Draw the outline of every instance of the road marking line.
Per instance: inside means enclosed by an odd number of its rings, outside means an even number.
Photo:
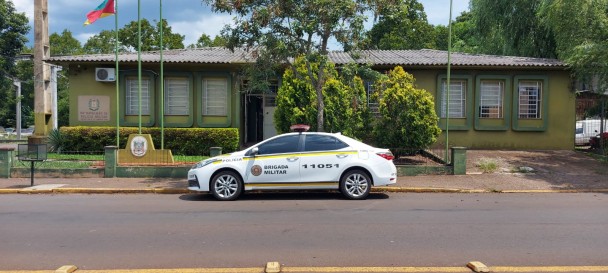
[[[430,272],[444,272],[448,273],[457,272],[465,272],[469,273],[472,271],[465,267],[284,267],[281,272],[290,273],[294,273],[298,272],[302,273],[311,272],[325,273],[340,272],[376,272],[399,273],[407,273]]]
[[[259,267],[257,268],[192,268],[170,269],[144,269],[122,270],[119,269],[115,270],[79,270],[75,273],[259,273],[264,272],[264,268]]]
[[[527,267],[514,267],[502,266],[500,267],[490,267],[493,272],[515,272],[513,273],[520,272],[608,272],[608,266],[549,266]]]
[[[23,189],[25,190],[50,190],[62,187],[66,185],[67,184],[42,184],[40,185],[33,186],[25,188]]]
[[[431,272],[440,273],[450,273],[455,272],[470,273],[471,269],[464,267],[282,267],[280,272],[289,273],[326,273],[349,272],[355,273],[364,272],[409,273],[427,273]],[[76,273],[260,273],[265,271],[263,267],[255,268],[192,268],[170,269],[125,269],[103,270],[77,270]],[[520,267],[499,266],[495,267],[490,267],[491,272],[508,272],[512,273],[529,272],[608,272],[608,266],[542,266]],[[0,273],[52,273],[52,270],[24,271],[6,271],[0,270]]]

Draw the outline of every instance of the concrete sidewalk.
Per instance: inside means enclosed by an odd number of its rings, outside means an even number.
[[[399,177],[397,184],[389,187],[381,187],[373,188],[372,191],[406,192],[465,192],[469,193],[484,192],[590,192],[608,193],[608,178],[602,176],[586,177],[575,176],[571,177],[563,176],[558,179],[554,178],[550,180],[540,174],[504,173],[494,174],[440,175],[431,175]],[[30,178],[9,178],[0,180],[0,193],[8,194],[25,193],[164,193],[181,194],[188,193],[186,179],[156,178],[34,178],[34,187],[30,186]]]

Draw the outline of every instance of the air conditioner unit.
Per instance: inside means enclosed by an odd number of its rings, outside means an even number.
[[[95,73],[95,77],[96,81],[103,82],[111,82],[115,81],[115,68],[96,68]]]

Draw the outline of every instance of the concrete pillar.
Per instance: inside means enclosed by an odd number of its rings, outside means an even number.
[[[117,157],[118,147],[116,146],[106,146],[105,149],[105,156],[104,158],[105,162],[104,167],[105,165],[104,176],[105,178],[109,178],[116,177]]]
[[[51,72],[50,65],[44,62],[50,57],[50,47],[48,29],[48,0],[34,0],[34,77],[34,96],[35,128],[34,135],[39,136],[46,136],[52,127],[51,120],[52,115],[51,108]]]
[[[6,148],[2,147],[1,149],[0,147],[0,178],[10,178],[11,167],[12,165],[12,161],[14,150],[14,148]]]
[[[467,160],[466,155],[466,147],[452,147],[451,150],[451,154],[453,170],[453,174],[456,175],[462,175],[466,174],[466,164]]]

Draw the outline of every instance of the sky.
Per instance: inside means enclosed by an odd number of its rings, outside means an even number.
[[[211,8],[199,0],[164,0],[162,4],[163,18],[167,20],[173,32],[185,35],[184,46],[196,43],[203,32],[213,38],[220,33],[223,26],[230,23],[232,16],[228,14],[212,13]],[[84,45],[88,38],[104,30],[114,30],[114,16],[103,18],[88,26],[83,26],[87,13],[95,9],[104,0],[48,0],[49,16],[49,34],[60,33],[65,29],[70,30],[75,38]],[[419,0],[424,6],[430,24],[437,25],[447,25],[449,18],[449,6],[450,0]],[[131,21],[137,20],[137,0],[118,0],[118,23],[119,29]],[[24,12],[30,21],[31,30],[28,36],[29,46],[33,46],[33,20],[34,0],[11,0],[18,12]],[[141,17],[151,21],[160,19],[160,1],[148,0],[141,0]],[[468,0],[453,0],[452,18],[456,18],[460,13],[468,9]]]

